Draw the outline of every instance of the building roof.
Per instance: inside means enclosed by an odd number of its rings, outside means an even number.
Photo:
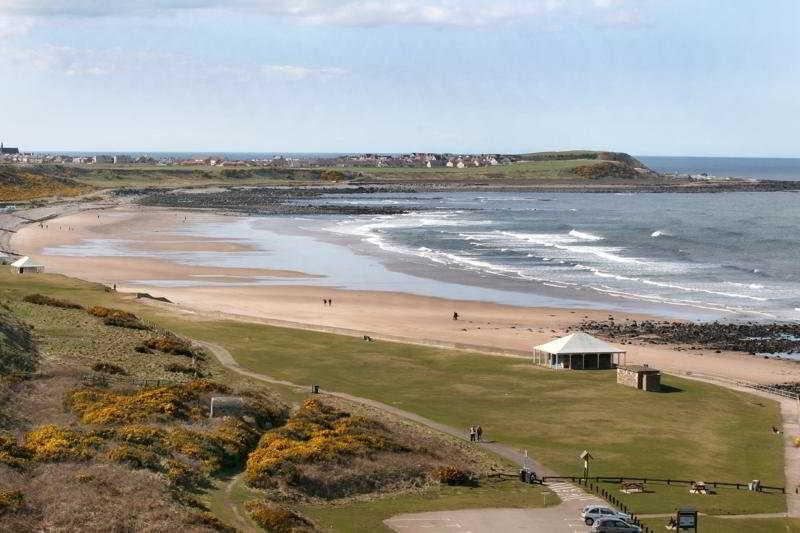
[[[602,354],[609,353],[622,353],[626,351],[616,347],[583,332],[577,332],[535,347],[536,350],[552,354],[577,354],[598,353]]]
[[[618,368],[629,371],[639,373],[661,373],[658,369],[651,367],[647,365],[623,365]]]
[[[11,266],[16,268],[27,267],[42,267],[43,265],[34,261],[28,256],[24,256],[11,264]]]

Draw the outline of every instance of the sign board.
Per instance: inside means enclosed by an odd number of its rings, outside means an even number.
[[[697,531],[698,521],[696,508],[690,508],[686,507],[678,509],[676,522],[678,530],[692,530]]]

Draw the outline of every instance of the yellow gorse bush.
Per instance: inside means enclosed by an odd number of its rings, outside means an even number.
[[[46,462],[47,461],[80,460],[86,459],[94,455],[94,450],[100,443],[99,439],[87,436],[66,428],[62,428],[54,425],[44,425],[26,434],[25,439],[25,446],[31,453],[34,460]]]
[[[118,428],[114,432],[116,439],[122,441],[129,443],[143,445],[154,445],[160,443],[164,440],[166,433],[163,429],[156,427],[137,424],[123,426]]]
[[[300,531],[309,530],[311,525],[305,518],[289,510],[283,508],[273,503],[261,500],[252,500],[245,503],[245,507],[249,515],[256,523],[267,531],[275,533],[290,533],[296,531]]]
[[[94,306],[89,308],[87,312],[92,315],[100,318],[113,317],[125,319],[135,320],[139,319],[132,313],[117,309],[102,307],[104,306]]]
[[[214,472],[225,466],[239,462],[258,441],[259,435],[254,429],[241,421],[234,419],[225,419],[212,432],[202,432],[184,428],[178,428],[169,432],[165,439],[165,445],[172,453],[185,456],[189,458],[200,462],[204,470],[208,472]]]
[[[165,419],[186,418],[200,419],[205,414],[197,405],[189,405],[205,394],[213,392],[228,392],[227,387],[204,380],[198,380],[187,384],[147,389],[130,394],[121,394],[94,388],[81,388],[68,394],[67,399],[73,410],[80,415],[83,423],[104,425],[142,422],[157,418]]]
[[[391,449],[398,450],[397,446],[381,434],[381,426],[364,418],[337,412],[315,400],[309,400],[292,416],[284,427],[278,430],[264,434],[258,446],[248,457],[246,472],[246,477],[249,484],[256,486],[264,485],[268,477],[278,472],[284,463],[304,463],[334,461],[344,456],[365,455],[371,452]]]
[[[122,444],[108,450],[104,455],[105,459],[111,462],[125,464],[137,469],[159,470],[160,466],[160,459],[158,455],[144,447],[135,445]]]

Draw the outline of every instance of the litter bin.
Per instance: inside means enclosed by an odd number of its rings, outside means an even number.
[[[531,470],[527,469],[521,469],[519,475],[520,481],[524,483],[532,484],[536,482],[537,478],[535,473]]]

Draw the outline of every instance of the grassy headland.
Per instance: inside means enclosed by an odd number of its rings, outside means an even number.
[[[496,505],[534,507],[543,505],[539,487],[534,500],[526,496],[534,489],[514,483],[488,484],[482,480],[476,488],[439,485],[436,470],[454,464],[479,475],[504,466],[481,451],[382,412],[330,399],[331,405],[305,404],[306,414],[300,417],[290,405],[306,399],[307,394],[289,393],[225,370],[212,356],[173,333],[161,319],[170,316],[189,328],[193,320],[178,318],[173,311],[155,309],[102,287],[55,275],[21,276],[2,268],[0,278],[0,382],[0,521],[14,529],[43,521],[64,529],[115,527],[168,530],[228,531],[222,521],[246,531],[257,527],[251,518],[268,520],[300,511],[324,527],[344,522],[350,506],[376,508],[359,519],[370,530],[380,529],[383,519],[411,508],[450,509],[479,503],[488,493]],[[232,395],[245,399],[242,418],[208,419],[209,396]],[[244,467],[256,449],[260,453],[245,478]],[[243,480],[259,487],[248,488]],[[548,503],[558,503],[553,494]]]
[[[89,191],[89,187],[62,176],[60,172],[40,167],[20,167],[9,165],[0,165],[0,202],[19,202],[54,197],[70,197],[79,195]]]
[[[301,384],[316,382],[327,388],[372,398],[458,428],[481,423],[490,438],[529,451],[542,462],[564,474],[579,474],[581,466],[575,457],[586,448],[596,457],[593,474],[679,478],[709,481],[748,481],[756,478],[769,485],[784,485],[782,443],[769,429],[782,423],[777,405],[769,400],[698,382],[668,376],[663,379],[669,393],[648,394],[616,384],[613,372],[556,372],[540,370],[525,360],[386,342],[367,343],[352,337],[226,321],[187,320],[169,310],[116,301],[120,296],[89,288],[85,284],[52,276],[20,278],[4,275],[11,292],[36,291],[87,304],[116,304],[182,335],[223,345],[247,368]],[[785,509],[784,497],[721,489],[717,495],[691,502],[705,512],[717,514],[779,512]],[[686,489],[653,486],[654,494],[622,497],[639,512],[665,512],[686,499]]]

